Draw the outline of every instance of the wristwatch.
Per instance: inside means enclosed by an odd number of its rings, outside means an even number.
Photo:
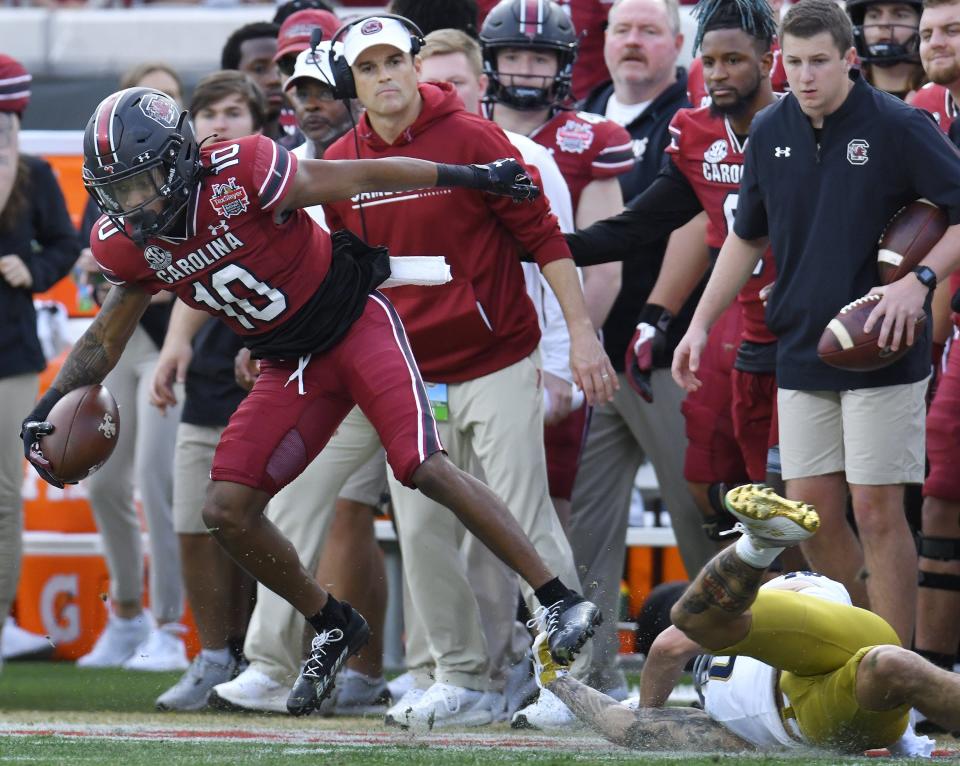
[[[931,291],[935,289],[937,285],[937,277],[935,272],[930,268],[926,266],[917,266],[912,272],[921,283]]]

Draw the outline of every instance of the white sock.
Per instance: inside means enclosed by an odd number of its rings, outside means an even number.
[[[223,648],[215,650],[207,649],[203,649],[202,653],[205,658],[210,661],[225,666],[229,664],[231,656],[230,650],[227,646]]]
[[[740,559],[751,567],[763,570],[767,569],[784,549],[783,547],[761,547],[756,545],[749,534],[742,534],[735,544],[735,552]]]

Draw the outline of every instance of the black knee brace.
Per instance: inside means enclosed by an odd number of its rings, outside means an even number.
[[[960,561],[960,539],[939,537],[919,536],[918,552],[920,557],[941,561]],[[922,587],[945,590],[960,591],[960,574],[928,572],[920,568],[918,580],[918,585]]]

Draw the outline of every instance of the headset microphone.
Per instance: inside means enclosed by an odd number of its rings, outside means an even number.
[[[313,54],[316,55],[316,50],[322,40],[323,34],[323,29],[319,26],[312,29],[310,37],[310,49]]]

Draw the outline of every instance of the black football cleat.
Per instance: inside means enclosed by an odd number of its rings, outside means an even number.
[[[571,663],[588,639],[593,636],[595,629],[602,621],[602,614],[597,606],[576,593],[571,593],[568,597],[547,607],[541,607],[529,625],[547,633],[550,652],[555,661],[565,665]]]
[[[364,617],[346,602],[341,602],[348,623],[345,630],[337,628],[324,631],[313,638],[310,653],[302,670],[287,699],[287,709],[290,714],[296,716],[306,715],[317,709],[334,688],[336,675],[349,657],[355,654],[366,644],[370,637],[370,629]]]

